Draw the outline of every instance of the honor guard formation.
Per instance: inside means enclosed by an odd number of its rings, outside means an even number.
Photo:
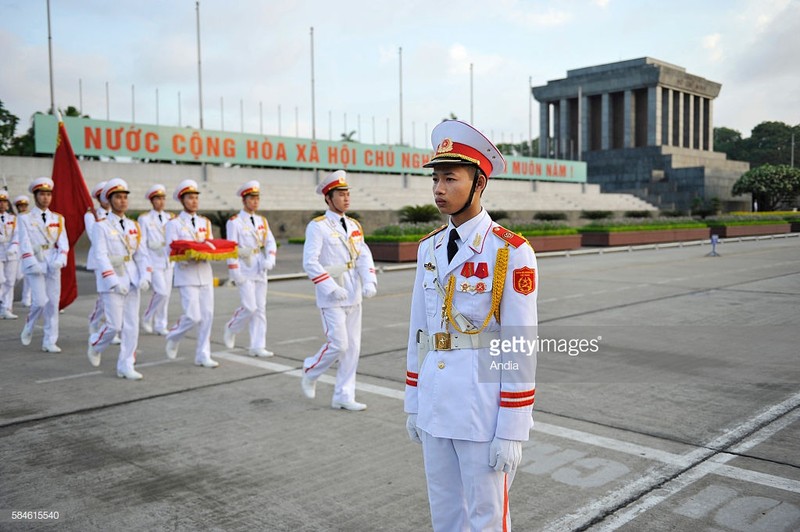
[[[537,261],[528,241],[495,223],[480,203],[493,175],[505,170],[505,158],[484,135],[466,123],[449,119],[432,130],[434,154],[426,166],[432,170],[434,204],[449,222],[420,241],[411,307],[405,379],[406,429],[411,440],[421,445],[434,530],[506,530],[510,525],[508,496],[533,420],[536,353],[521,357],[489,351],[501,341],[537,335]],[[191,178],[181,182],[170,195],[181,208],[177,215],[165,210],[168,192],[162,184],[153,184],[144,195],[153,207],[135,220],[128,216],[129,184],[120,177],[95,184],[90,195],[99,205],[87,211],[83,220],[90,244],[85,267],[95,274],[97,299],[88,321],[87,354],[91,367],[99,367],[110,346],[118,343],[116,375],[135,382],[144,378],[135,366],[139,332],[163,337],[165,357],[176,360],[179,351],[191,351],[185,335],[194,332],[194,366],[213,369],[220,365],[210,354],[215,295],[212,261],[226,261],[229,280],[237,286],[240,303],[224,325],[224,345],[232,350],[239,342],[252,357],[272,357],[276,334],[269,334],[266,310],[269,272],[276,265],[277,243],[266,217],[258,211],[264,191],[258,181],[246,181],[234,192],[243,206],[225,225],[226,239],[213,238],[211,220],[200,214],[201,190]],[[338,169],[324,177],[316,188],[327,209],[307,224],[301,265],[313,285],[325,340],[318,350],[303,360],[299,392],[309,399],[316,397],[318,379],[330,368],[336,367],[331,408],[362,412],[368,406],[356,398],[356,376],[361,350],[362,300],[376,296],[378,284],[374,262],[360,222],[347,214],[351,204],[347,172]],[[58,354],[60,273],[67,264],[69,249],[64,217],[48,209],[57,191],[51,178],[39,177],[29,184],[34,207],[28,211],[26,195],[13,199],[18,215],[12,213],[8,192],[0,190],[0,318],[17,319],[12,308],[14,285],[21,277],[25,283],[22,304],[31,307],[20,334],[23,346],[32,343],[35,323],[43,321],[42,351]],[[168,307],[173,288],[179,292],[181,315],[168,320]]]

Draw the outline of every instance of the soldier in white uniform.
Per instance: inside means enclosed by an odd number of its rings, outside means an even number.
[[[21,302],[24,307],[31,307],[31,292],[29,284],[25,278],[21,267],[18,267],[17,280],[18,281],[22,280]],[[14,198],[14,204],[17,210],[17,223],[19,223],[19,217],[28,213],[29,207],[29,198],[25,195],[19,195]]]
[[[210,343],[214,304],[213,274],[210,262],[206,260],[186,260],[177,262],[174,272],[174,286],[180,290],[183,313],[176,324],[170,329],[166,338],[166,352],[169,359],[176,358],[180,341],[187,332],[193,328],[197,327],[197,343],[195,355],[195,364],[207,368],[215,368],[220,364],[211,358]],[[176,240],[184,240],[200,242],[212,238],[212,229],[210,221],[197,213],[199,206],[199,191],[197,183],[192,180],[183,180],[175,190],[172,197],[183,205],[183,211],[167,223],[165,232],[167,248]]]
[[[54,185],[52,179],[45,177],[38,177],[29,186],[29,191],[33,196],[36,205],[29,214],[19,218],[18,222],[22,267],[32,291],[32,305],[21,335],[22,345],[31,345],[34,325],[41,316],[43,320],[44,336],[42,346],[42,351],[57,353],[62,351],[57,344],[59,332],[59,304],[61,289],[61,270],[67,263],[69,245],[63,216],[49,210]]]
[[[96,271],[96,262],[93,242],[94,238],[93,233],[94,227],[97,222],[105,219],[109,211],[109,206],[102,197],[102,193],[107,181],[101,181],[94,186],[91,192],[92,196],[98,201],[99,207],[93,211],[90,208],[84,215],[84,223],[86,234],[90,242],[90,246],[87,254],[86,267],[87,271],[94,271],[98,285],[102,282],[101,273]],[[99,292],[94,307],[88,318],[89,322],[89,334],[91,335],[97,332],[102,328],[105,315],[103,304],[103,298]]]
[[[19,242],[16,216],[10,212],[9,196],[7,190],[0,190],[0,319],[15,319],[19,317],[11,312],[14,294],[14,288],[17,279],[19,260]]]
[[[141,231],[138,223],[126,217],[129,190],[126,182],[118,177],[107,181],[101,194],[103,198],[110,206],[110,211],[105,218],[94,225],[93,243],[97,272],[97,289],[102,299],[105,316],[104,325],[100,330],[90,336],[87,354],[92,366],[99,367],[101,360],[101,355],[110,344],[116,334],[121,333],[121,345],[116,368],[118,377],[133,380],[141,380],[143,375],[134,369],[136,349],[138,344],[138,316],[140,300],[140,290],[147,290],[150,285],[150,273],[141,239]]]
[[[372,255],[364,240],[363,231],[358,221],[345,215],[350,205],[350,195],[345,171],[339,170],[328,175],[318,186],[316,192],[324,196],[328,209],[325,214],[316,218],[308,224],[305,235],[303,268],[315,286],[316,300],[321,314],[326,340],[317,353],[305,359],[303,364],[304,374],[301,380],[301,389],[306,397],[314,399],[316,380],[338,359],[338,368],[331,408],[355,411],[365,410],[366,405],[355,400],[355,383],[361,340],[362,297],[371,298],[377,293],[377,282]]]
[[[275,266],[277,246],[275,239],[264,216],[257,214],[260,201],[260,182],[251,180],[240,187],[236,193],[242,198],[243,207],[240,212],[229,219],[226,225],[226,239],[237,242],[238,248],[238,258],[228,260],[229,277],[235,282],[239,290],[241,304],[227,323],[224,330],[224,344],[231,350],[235,344],[235,335],[249,325],[250,346],[249,355],[265,357],[273,356],[273,352],[266,349],[267,320],[266,316],[267,272]]]
[[[537,273],[534,252],[525,239],[495,224],[480,203],[490,175],[504,172],[506,162],[493,144],[470,125],[454,120],[441,122],[432,132],[432,143],[436,152],[426,167],[433,167],[433,196],[439,211],[450,216],[449,223],[420,241],[412,301],[407,357],[405,404],[409,437],[422,445],[433,529],[437,531],[510,531],[508,493],[521,457],[522,442],[529,439],[535,393],[536,350],[521,349],[517,352],[503,340],[535,341],[537,320]]]
[[[169,259],[170,250],[166,244],[165,228],[168,221],[174,218],[173,214],[164,210],[166,198],[166,190],[163,184],[155,184],[144,195],[151,202],[153,209],[141,215],[138,219],[142,232],[142,239],[145,244],[145,249],[152,272],[152,296],[142,317],[142,329],[148,333],[155,333],[164,337],[168,334],[167,325],[167,311],[172,288],[173,270],[173,264]]]

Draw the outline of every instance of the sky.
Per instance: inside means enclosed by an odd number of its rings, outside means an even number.
[[[199,9],[204,128],[226,131],[311,138],[339,140],[343,132],[355,131],[354,139],[369,143],[401,142],[428,149],[430,128],[451,114],[473,123],[496,142],[518,142],[539,136],[539,107],[528,88],[566,77],[568,70],[649,56],[685,68],[687,72],[722,84],[721,94],[714,102],[714,127],[730,127],[748,138],[753,127],[766,120],[800,125],[800,0],[460,0],[456,2],[421,0],[200,0]],[[199,126],[197,2],[193,0],[50,0],[54,92],[56,108],[77,107],[92,118],[170,126]],[[6,109],[20,118],[19,135],[29,127],[31,114],[50,108],[47,0],[0,0],[0,98]]]

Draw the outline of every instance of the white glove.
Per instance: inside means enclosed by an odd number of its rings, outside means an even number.
[[[53,271],[62,269],[66,266],[67,262],[67,255],[63,253],[58,253],[58,255],[53,259],[52,264]]]
[[[274,257],[273,257],[266,259],[266,268],[268,271],[272,270],[275,266],[276,262]]]
[[[338,286],[334,290],[330,295],[336,301],[342,301],[346,300],[349,296],[348,292],[343,288]]]
[[[489,462],[489,466],[495,469],[495,471],[509,473],[516,469],[521,460],[522,454],[522,442],[494,437],[490,445]]]
[[[129,291],[129,287],[127,284],[119,283],[119,284],[115,286],[113,290],[118,294],[123,296],[127,295]]]
[[[422,443],[419,434],[416,423],[417,418],[417,414],[409,414],[407,418],[406,425],[406,429],[409,437],[412,442],[420,444]]]
[[[147,279],[142,279],[141,281],[140,279],[139,287],[140,291],[146,292],[150,289],[151,285],[150,281]]]
[[[235,268],[233,269],[229,269],[228,273],[231,280],[238,286],[242,284],[243,280],[243,276],[239,268]]]
[[[375,296],[377,292],[377,288],[376,288],[375,284],[371,283],[364,285],[362,289],[362,293],[365,298],[371,298]]]

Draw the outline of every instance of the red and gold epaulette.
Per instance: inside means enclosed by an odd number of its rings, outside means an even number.
[[[232,221],[238,218],[238,214],[235,214],[228,219],[231,221]]]
[[[510,245],[516,248],[528,243],[527,239],[518,234],[503,227],[498,225],[499,226],[494,227],[492,231],[496,236],[505,241]]]
[[[445,229],[447,226],[447,224],[445,224],[432,231],[420,239],[419,242],[421,242],[438,233]]]

